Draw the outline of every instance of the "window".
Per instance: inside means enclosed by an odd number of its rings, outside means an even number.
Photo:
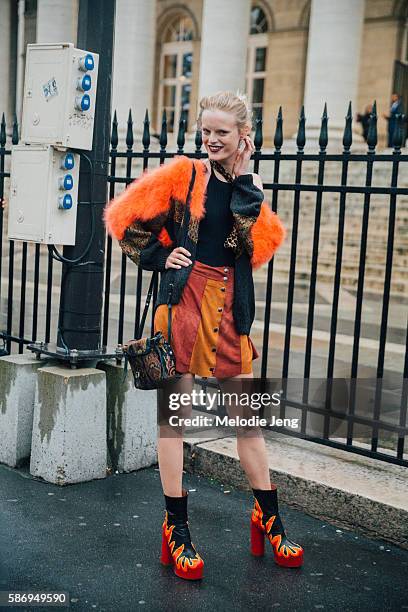
[[[265,13],[261,7],[256,6],[251,9],[250,28],[250,35],[256,34],[265,33],[268,31],[268,26],[267,19]]]
[[[254,121],[253,130],[256,126],[256,119],[263,119],[264,96],[266,73],[268,46],[268,39],[267,37],[268,25],[265,13],[260,7],[254,6],[251,11],[250,30],[247,57],[247,84],[246,88],[249,100],[253,110],[253,117]]]
[[[193,25],[191,19],[188,17],[184,16],[182,17],[178,17],[170,23],[164,33],[163,40],[165,42],[173,42],[186,41],[193,40]]]
[[[167,128],[169,133],[177,132],[180,119],[186,119],[187,128],[190,117],[190,111],[193,53],[193,46],[194,30],[192,21],[190,17],[180,15],[169,24],[164,32],[161,54],[160,73],[159,108],[158,120],[160,124],[163,110],[166,110],[167,120]]]

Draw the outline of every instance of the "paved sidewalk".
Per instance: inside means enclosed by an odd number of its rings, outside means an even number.
[[[71,611],[129,612],[135,610],[156,611],[228,611],[251,610],[308,611],[319,610],[364,612],[408,610],[407,586],[408,552],[381,541],[375,541],[334,527],[282,505],[282,515],[289,537],[302,544],[305,550],[305,565],[298,569],[280,568],[274,563],[271,548],[262,560],[249,555],[249,520],[251,508],[251,496],[202,477],[185,474],[183,483],[190,491],[190,524],[193,540],[205,563],[205,578],[200,582],[186,582],[174,576],[171,569],[164,568],[158,563],[163,505],[159,472],[154,468],[62,488],[33,479],[26,468],[14,470],[0,464],[0,590],[34,590],[67,591],[71,599]],[[56,608],[29,608],[24,610],[48,610]]]

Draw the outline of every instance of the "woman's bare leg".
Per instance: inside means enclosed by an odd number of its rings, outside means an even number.
[[[269,465],[264,437],[261,428],[253,428],[250,433],[244,429],[237,428],[237,450],[241,465],[245,472],[250,485],[254,489],[270,489],[270,482]],[[239,383],[239,379],[249,378],[253,378],[253,373],[227,378],[229,379],[218,379],[222,393],[238,393],[242,392]],[[229,412],[230,417],[235,416],[240,413],[239,406],[238,409],[232,408]]]
[[[164,422],[172,415],[185,418],[191,415],[192,405],[184,406],[177,410],[173,411],[169,409],[169,395],[173,393],[187,393],[191,394],[194,384],[194,375],[186,372],[181,379],[174,383],[170,383],[163,389],[158,391],[159,407],[159,415],[164,424],[158,426],[158,459],[161,481],[164,494],[173,497],[182,497],[183,449],[183,428],[172,426]]]

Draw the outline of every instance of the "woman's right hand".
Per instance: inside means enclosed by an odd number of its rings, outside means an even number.
[[[183,247],[176,247],[170,254],[167,259],[165,265],[165,269],[172,268],[179,269],[183,266],[186,267],[192,264],[192,262],[188,257],[192,254],[188,250]]]

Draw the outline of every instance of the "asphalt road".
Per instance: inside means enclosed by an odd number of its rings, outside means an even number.
[[[61,488],[33,478],[25,467],[15,471],[2,465],[0,469],[0,591],[25,590],[69,593],[71,611],[93,610],[109,612],[152,611],[236,611],[245,610],[312,611],[316,610],[374,612],[408,610],[408,551],[337,528],[282,505],[281,513],[289,537],[303,545],[305,552],[305,565],[297,569],[281,568],[274,563],[270,547],[264,558],[253,558],[249,553],[249,521],[252,497],[247,493],[231,489],[225,484],[186,474],[183,485],[190,489],[189,516],[192,538],[205,563],[205,578],[197,582],[184,581],[159,564],[160,530],[164,514],[159,472],[151,468],[128,474],[113,475],[101,480]],[[25,606],[17,610],[48,610],[57,608]],[[10,607],[0,606],[0,610],[10,611]]]

